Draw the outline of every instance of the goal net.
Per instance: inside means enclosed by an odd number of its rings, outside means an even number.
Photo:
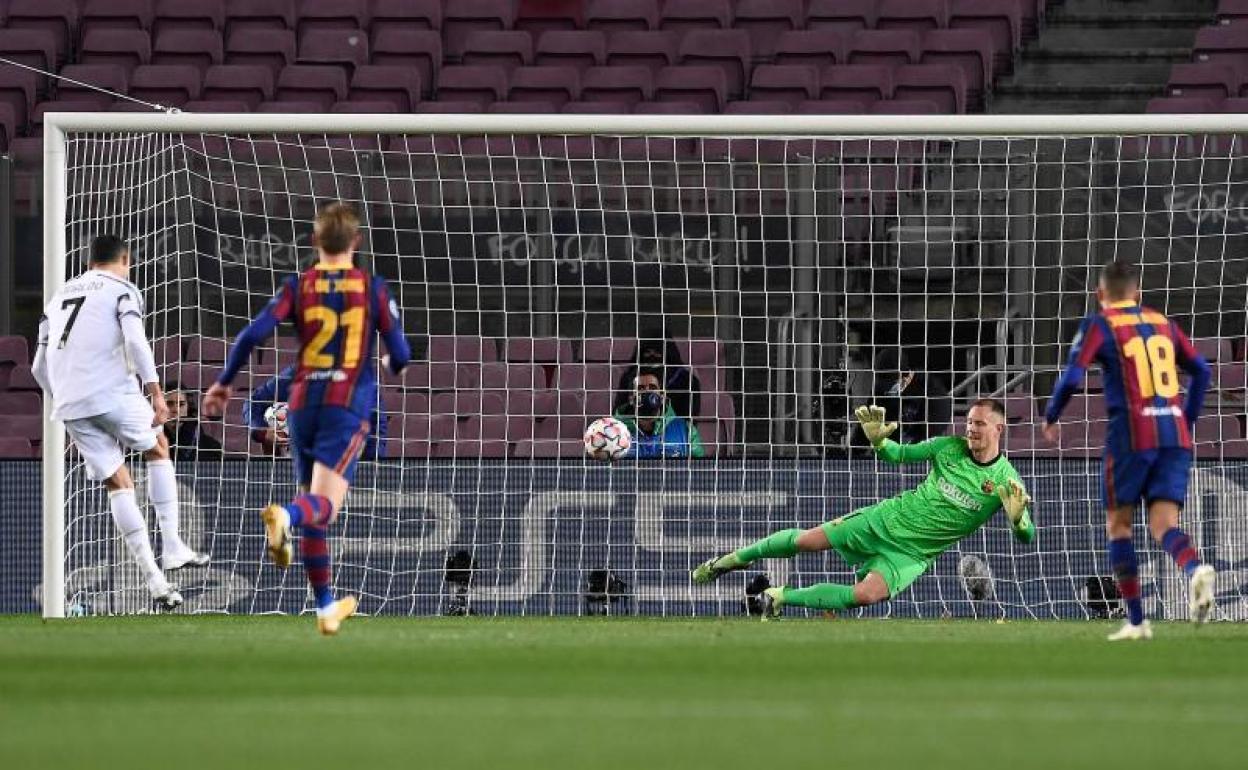
[[[259,509],[295,494],[290,461],[244,413],[248,393],[294,361],[295,343],[287,328],[254,355],[222,420],[196,419],[197,398],[219,372],[229,341],[272,295],[283,277],[310,265],[313,212],[332,198],[353,204],[365,224],[359,262],[389,281],[417,359],[401,376],[379,375],[385,438],[367,454],[331,540],[336,591],[359,594],[364,613],[741,615],[759,586],[853,580],[851,569],[833,553],[760,563],[706,588],[689,584],[691,566],[783,527],[810,527],[918,484],[927,468],[885,466],[865,449],[851,410],[874,400],[901,421],[903,441],[961,432],[968,402],[985,395],[1004,399],[1009,418],[1005,448],[1033,494],[1038,541],[1020,546],[999,519],[941,557],[911,589],[861,615],[1089,618],[1116,612],[1104,549],[1099,456],[1107,422],[1096,373],[1067,410],[1060,447],[1043,442],[1039,415],[1082,316],[1092,308],[1096,269],[1112,257],[1141,263],[1147,303],[1179,319],[1215,365],[1214,389],[1197,429],[1198,453],[1184,521],[1204,556],[1218,566],[1220,616],[1246,619],[1248,441],[1245,437],[1245,151],[1234,116],[1100,118],[904,117],[787,118],[656,116],[304,116],[47,115],[47,290],[83,269],[90,237],[109,230],[130,239],[161,377],[192,403],[174,438],[185,539],[213,556],[210,568],[177,573],[188,612],[299,613],[312,607],[301,566],[281,572],[265,560]],[[47,425],[44,470],[45,615],[146,612],[148,596],[111,523],[104,491],[90,481],[59,425]],[[601,464],[585,458],[580,435],[594,418],[632,409],[638,367],[662,378],[664,415],[639,433],[682,423],[700,436],[699,458],[665,444],[666,456]],[[1185,581],[1138,526],[1146,606],[1156,617],[1185,617]]]

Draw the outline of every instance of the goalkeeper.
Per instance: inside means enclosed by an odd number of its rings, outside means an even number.
[[[933,469],[918,488],[805,531],[794,528],[780,531],[734,552],[705,562],[692,572],[692,581],[702,585],[763,558],[789,558],[806,551],[834,549],[857,570],[858,582],[852,586],[826,583],[803,588],[771,587],[762,594],[764,618],[777,617],[785,606],[838,610],[871,605],[891,598],[913,583],[947,549],[979,529],[999,508],[1005,511],[1017,540],[1027,543],[1035,539],[1035,528],[1028,510],[1029,498],[1015,469],[999,450],[1005,426],[1004,406],[997,400],[983,399],[974,402],[967,416],[965,437],[939,437],[915,444],[899,444],[888,439],[898,424],[884,422],[884,408],[861,406],[854,413],[879,456],[892,464],[930,460]]]

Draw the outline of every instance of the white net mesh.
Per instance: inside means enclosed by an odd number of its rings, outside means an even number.
[[[867,614],[1089,617],[1107,609],[1087,596],[1108,573],[1098,479],[1105,418],[1096,375],[1068,409],[1061,448],[1042,442],[1037,418],[1093,286],[1096,266],[1113,257],[1141,262],[1147,303],[1177,318],[1216,364],[1185,521],[1194,540],[1222,571],[1219,600],[1224,616],[1244,619],[1243,566],[1248,550],[1241,485],[1248,484],[1244,422],[1244,306],[1242,146],[1215,136],[1011,137],[593,136],[70,132],[67,145],[67,275],[80,271],[91,235],[113,229],[132,240],[161,375],[197,399],[222,365],[228,341],[272,295],[282,278],[309,263],[311,223],[317,205],[337,197],[356,206],[366,226],[360,262],[389,281],[418,358],[401,377],[382,374],[378,407],[387,421],[384,441],[364,461],[331,542],[336,589],[360,594],[365,612],[739,614],[748,582],[763,573],[773,583],[851,582],[851,569],[833,554],[766,563],[705,589],[689,585],[690,566],[780,528],[813,525],[918,484],[926,468],[880,466],[851,428],[852,407],[874,399],[901,417],[904,441],[958,431],[969,400],[989,393],[1006,399],[1010,422],[1006,448],[1036,498],[1037,544],[1018,545],[997,521],[946,554],[911,589]],[[237,395],[222,422],[207,420],[181,428],[175,439],[185,538],[214,555],[211,568],[178,574],[190,612],[299,612],[310,605],[301,568],[280,572],[265,561],[258,509],[295,494],[289,460],[257,441],[265,426],[249,425]],[[66,464],[67,602],[74,613],[134,612],[148,606],[146,593],[112,528],[103,491],[87,481],[72,451]],[[672,420],[696,429],[707,456],[629,460],[609,466],[584,459],[580,434],[592,419],[629,407],[634,376],[648,349],[655,349]],[[1184,582],[1140,528],[1146,601],[1165,618],[1186,614]],[[255,355],[238,388],[257,387],[294,360],[294,342],[286,329]],[[958,574],[966,555],[987,566],[990,591]]]

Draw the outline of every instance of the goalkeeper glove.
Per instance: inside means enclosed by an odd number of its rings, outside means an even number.
[[[867,406],[859,406],[855,411],[855,416],[862,426],[864,433],[873,447],[878,449],[891,434],[896,431],[898,426],[896,422],[885,423],[885,408],[875,405]]]
[[[1000,486],[997,490],[1002,506],[1012,523],[1018,524],[1031,502],[1031,498],[1021,484],[1011,478],[1005,485]]]

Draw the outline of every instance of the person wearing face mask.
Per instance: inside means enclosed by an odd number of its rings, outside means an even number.
[[[194,401],[177,382],[164,390],[164,398],[170,412],[170,419],[161,426],[173,452],[175,461],[218,460],[222,459],[222,444],[203,430],[197,415]]]
[[[877,403],[885,407],[889,414],[898,415],[900,438],[906,442],[919,442],[945,433],[952,416],[952,404],[948,391],[938,378],[917,370],[915,363],[916,356],[908,351],[903,353],[887,348],[878,355],[874,366],[877,373],[875,393]]]
[[[641,368],[634,381],[634,389],[629,402],[616,410],[615,416],[625,424],[632,436],[632,456],[642,459],[662,457],[704,457],[705,452],[698,430],[687,418],[678,415],[666,398],[661,384],[662,370],[657,368]]]
[[[678,416],[690,419],[701,413],[701,382],[683,362],[678,348],[674,340],[665,338],[660,330],[639,340],[634,363],[623,372],[618,383],[616,400],[613,408],[617,410],[631,402],[634,382],[642,368],[652,368],[659,373],[662,387],[667,401]]]

